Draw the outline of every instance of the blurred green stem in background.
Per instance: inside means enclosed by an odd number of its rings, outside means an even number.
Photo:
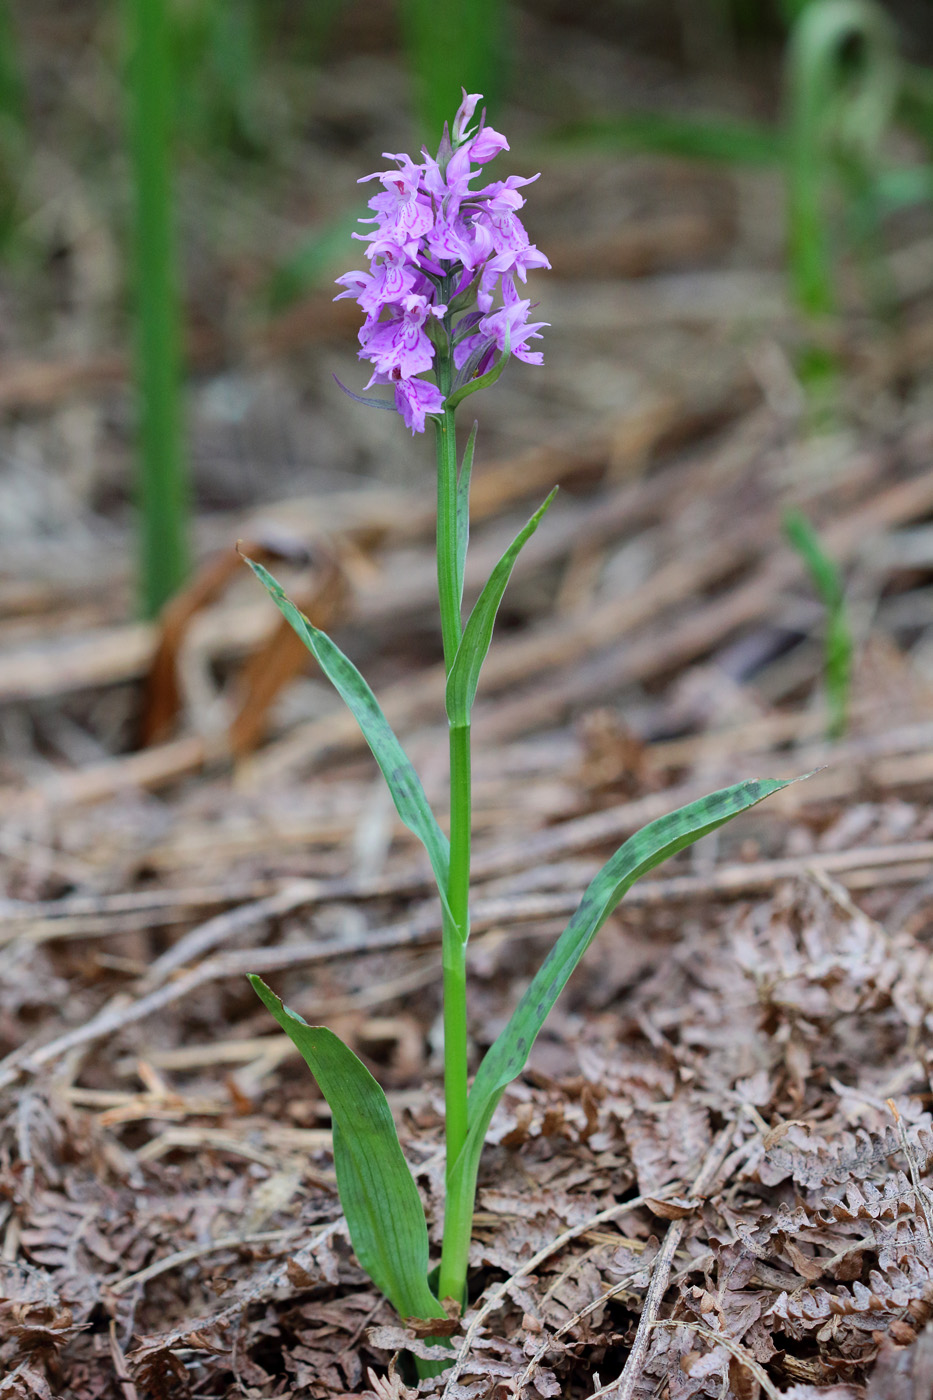
[[[143,613],[152,618],[184,581],[188,567],[189,492],[181,444],[180,321],[171,176],[171,100],[173,91],[166,0],[125,0],[130,46],[128,88],[135,208],[134,299],[137,327],[138,455],[139,466],[138,499],[140,514],[140,590]]]
[[[18,181],[17,172],[23,170],[24,160],[23,148],[25,135],[25,93],[18,46],[10,12],[8,0],[0,0],[0,247],[6,248],[14,226],[18,193]]]
[[[177,114],[179,130],[215,160],[224,152],[246,157],[263,153],[266,143],[256,109],[264,52],[260,39],[268,39],[258,24],[262,7],[256,0],[185,0],[184,5],[168,4],[169,50],[173,90],[177,93]]]
[[[874,0],[815,0],[804,7],[791,33],[788,54],[788,242],[792,285],[797,303],[807,315],[817,320],[836,310],[833,239],[827,206],[827,189],[846,167],[851,188],[864,185],[875,173],[880,142],[895,110],[899,78],[895,36],[888,18]]]
[[[440,138],[445,118],[460,105],[461,89],[484,93],[490,112],[495,111],[503,93],[507,76],[510,39],[510,15],[507,0],[399,0],[403,36],[415,85],[416,104],[425,141],[433,148]]]
[[[787,55],[788,145],[787,178],[788,257],[792,295],[809,323],[809,342],[798,360],[798,372],[817,418],[832,412],[838,368],[836,352],[826,343],[826,326],[837,309],[835,278],[837,250],[828,192],[841,185],[853,222],[871,292],[883,300],[883,274],[879,270],[881,246],[878,204],[873,195],[881,141],[894,113],[900,76],[894,29],[875,0],[812,0],[801,8],[791,31]]]
[[[824,681],[829,712],[826,735],[830,740],[844,737],[848,723],[853,647],[852,635],[845,604],[844,584],[838,565],[828,556],[816,531],[806,516],[798,510],[789,510],[784,513],[783,524],[785,536],[803,561],[826,610],[826,622],[824,648]]]

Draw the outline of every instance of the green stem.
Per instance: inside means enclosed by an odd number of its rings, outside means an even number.
[[[443,953],[446,1155],[448,1176],[466,1141],[468,1082],[466,994],[466,947],[469,935],[469,895],[471,843],[471,758],[469,725],[450,728],[450,864],[443,932]],[[437,562],[441,622],[446,670],[449,674],[462,634],[460,586],[457,564],[457,462],[454,410],[446,409],[436,422],[438,485]],[[448,1194],[438,1295],[466,1302],[466,1256],[472,1223],[472,1200],[465,1209]],[[439,356],[438,386],[445,397],[450,393],[451,360]]]
[[[469,931],[469,902],[471,815],[470,731],[467,726],[450,729],[450,870],[447,895],[450,914],[446,914],[443,938],[446,1147],[448,1172],[459,1155],[467,1135],[468,1054],[465,957]],[[441,1296],[461,1297],[459,1290]]]
[[[448,900],[461,942],[465,948],[469,937],[469,896],[471,841],[471,733],[469,725],[450,728],[450,778],[451,782],[450,865]]]
[[[142,605],[147,616],[154,616],[185,579],[188,565],[187,538],[188,492],[180,445],[180,331],[173,226],[170,149],[171,125],[170,99],[172,87],[166,0],[127,0],[127,16],[131,33],[130,106],[136,210],[135,296],[138,316],[138,358],[140,486]]]
[[[438,588],[445,666],[449,674],[462,632],[462,624],[456,566],[457,523],[456,506],[457,462],[454,410],[445,409],[436,421],[437,475],[437,562]],[[438,384],[443,394],[449,393],[450,368],[442,363]]]

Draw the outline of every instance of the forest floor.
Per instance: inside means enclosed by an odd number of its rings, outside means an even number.
[[[473,597],[504,543],[554,483],[562,494],[516,567],[475,709],[475,881],[469,991],[475,1057],[492,1041],[601,861],[643,823],[710,790],[750,777],[812,774],[636,885],[598,937],[493,1120],[483,1161],[471,1258],[471,1303],[454,1338],[456,1367],[421,1390],[457,1400],[512,1396],[928,1400],[933,1386],[933,1120],[931,1112],[933,772],[933,222],[907,219],[891,234],[892,321],[873,320],[847,286],[834,408],[817,425],[793,368],[806,335],[786,302],[778,174],[549,147],[533,106],[513,114],[513,169],[543,176],[528,192],[527,225],[555,267],[533,283],[547,329],[543,370],[516,365],[481,403],[468,592]],[[0,400],[5,409],[0,578],[0,1246],[0,1395],[5,1399],[411,1396],[403,1352],[418,1346],[354,1262],[336,1195],[327,1105],[244,979],[258,971],[308,1020],[327,1018],[384,1084],[438,1244],[443,1182],[438,913],[424,859],[397,819],[353,724],[297,651],[234,553],[237,539],[267,552],[294,595],[361,666],[441,808],[446,777],[443,677],[434,600],[430,443],[342,399],[329,376],[357,385],[353,315],[325,289],[263,318],[249,300],[267,251],[293,242],[314,201],[264,217],[259,194],[217,184],[214,226],[239,230],[212,262],[202,226],[188,241],[198,339],[189,408],[199,507],[197,579],[159,627],[133,620],[126,361],[114,323],[113,248],[91,186],[74,176],[48,216],[62,242],[57,281],[35,293],[7,277]],[[357,178],[412,141],[392,102],[401,80],[392,60],[336,59],[315,87],[313,135],[283,171],[353,210]],[[824,613],[780,523],[789,504],[807,511],[845,573],[856,655],[848,732],[830,743],[822,675]],[[565,86],[608,90],[626,55],[541,22],[525,36],[528,67],[540,56]]]

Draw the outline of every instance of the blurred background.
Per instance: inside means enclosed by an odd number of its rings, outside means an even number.
[[[933,8],[923,0],[663,0],[606,0],[596,4],[332,0],[303,5],[277,0],[139,0],[79,5],[1,1],[0,28],[0,624],[11,645],[46,648],[43,666],[19,650],[2,698],[16,702],[104,683],[114,687],[106,720],[82,718],[73,756],[131,749],[140,737],[136,684],[151,663],[151,634],[124,634],[122,662],[94,660],[96,629],[154,616],[265,510],[300,538],[344,525],[345,493],[366,482],[418,493],[432,465],[428,439],[411,440],[394,418],[348,403],[332,378],[360,389],[355,305],[332,300],[334,276],[362,261],[350,235],[371,191],[359,178],[386,165],[383,153],[435,147],[463,86],[486,94],[490,121],[510,137],[509,171],[542,176],[527,192],[526,225],[554,267],[531,282],[548,329],[543,369],[515,366],[482,402],[478,468],[541,449],[554,452],[580,486],[637,478],[764,404],[797,455],[772,477],[772,503],[802,507],[845,479],[861,438],[909,433],[929,419],[933,276]],[[3,709],[18,784],[27,777],[39,717]],[[56,640],[84,632],[87,644],[71,681]],[[198,612],[215,585],[195,585],[182,611]],[[700,490],[678,529],[703,526]]]
[[[410,483],[425,470],[428,450],[406,441],[392,420],[351,408],[335,389],[332,373],[359,387],[353,307],[330,305],[331,278],[361,260],[348,235],[366,200],[357,177],[384,166],[382,152],[434,146],[464,84],[487,95],[491,120],[511,138],[510,170],[543,174],[526,208],[531,235],[552,257],[556,277],[535,287],[551,323],[544,371],[515,373],[482,405],[485,443],[494,454],[585,429],[596,419],[682,392],[692,412],[712,411],[739,358],[752,381],[763,337],[778,337],[795,377],[819,377],[819,364],[802,365],[803,339],[813,333],[810,361],[833,359],[826,341],[796,318],[874,316],[888,331],[905,298],[897,255],[930,228],[933,10],[925,0],[605,0],[595,4],[330,0],[309,4],[272,0],[150,0],[73,4],[4,0],[0,14],[0,523],[3,578],[28,577],[37,550],[46,573],[54,555],[71,585],[98,584],[104,546],[108,594],[121,607],[132,590],[151,614],[186,575],[198,535],[186,510],[205,516],[363,474]],[[679,309],[649,297],[651,275],[701,267],[722,273],[706,286],[716,305],[687,306],[705,291],[686,280]],[[132,503],[141,499],[151,519],[136,547]],[[587,286],[619,295],[610,306]]]

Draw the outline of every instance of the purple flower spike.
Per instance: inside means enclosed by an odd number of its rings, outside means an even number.
[[[453,365],[459,370],[457,400],[473,390],[462,383],[478,379],[506,350],[528,364],[542,364],[543,356],[526,344],[548,323],[528,323],[532,304],[518,295],[514,278],[524,282],[529,269],[550,267],[547,259],[531,242],[517,214],[526,202],[518,190],[532,180],[515,176],[472,190],[481,167],[509,148],[506,138],[485,124],[485,108],[475,129],[471,124],[482,95],[463,92],[463,100],[435,158],[424,151],[421,165],[404,154],[385,156],[399,167],[369,175],[359,182],[379,181],[384,189],[369,200],[371,232],[353,235],[366,243],[370,271],[350,271],[336,280],[343,289],[334,300],[352,296],[365,314],[358,356],[373,366],[369,384],[392,384],[396,408],[412,432],[424,432],[426,418],[444,410],[439,375],[442,364],[449,384]]]

